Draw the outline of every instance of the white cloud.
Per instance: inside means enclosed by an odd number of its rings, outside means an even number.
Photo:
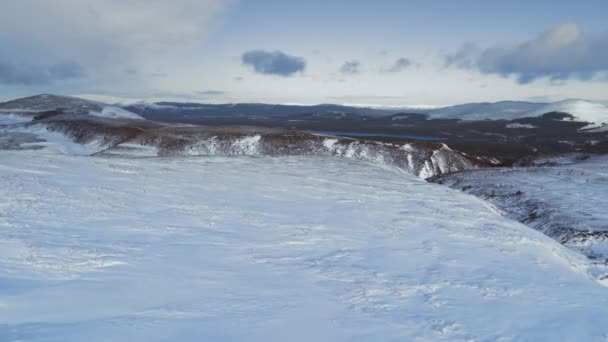
[[[151,69],[183,51],[203,44],[219,13],[228,5],[228,1],[220,0],[71,0],[40,1],[36,0],[3,0],[0,15],[0,43],[3,48],[0,54],[0,62],[13,65],[17,61],[26,68],[32,70],[44,70],[50,65],[72,61],[86,69],[89,77],[109,78],[120,75],[124,77],[124,69],[133,69],[133,65],[144,72],[137,74],[141,77],[149,76],[153,70],[145,73],[146,66]]]

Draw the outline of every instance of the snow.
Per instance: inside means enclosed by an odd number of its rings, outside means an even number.
[[[12,112],[8,113],[0,111],[0,126],[7,125],[5,126],[19,124],[32,121],[32,117],[30,116],[21,115],[17,113]]]
[[[443,177],[451,186],[486,199],[504,211],[509,218],[518,220],[561,241],[567,246],[583,253],[599,261],[608,261],[608,214],[605,210],[608,206],[608,157],[604,156],[582,160],[576,155],[540,159],[535,163],[540,166],[509,169],[495,169],[468,171]]]
[[[483,120],[488,119],[497,120],[502,119],[511,120],[524,117],[528,117],[530,112],[542,108],[545,104],[538,103],[511,101],[503,101],[494,103],[470,103],[446,107],[431,111],[428,116],[433,119],[450,119],[473,120]]]
[[[434,110],[429,113],[430,118],[437,119],[486,120],[484,119],[499,120],[512,120],[527,117],[537,117],[550,112],[561,112],[573,115],[577,121],[593,123],[595,128],[596,125],[608,122],[608,106],[598,103],[582,100],[566,100],[547,104],[541,103],[520,102],[514,101],[505,101],[493,103],[471,103],[447,107]]]
[[[140,116],[116,106],[111,106],[104,103],[82,99],[75,97],[44,94],[35,96],[18,99],[0,104],[0,116],[5,116],[8,114],[34,114],[46,111],[55,110],[61,110],[67,113],[76,114],[87,114],[95,116],[110,118],[137,119],[144,119]]]
[[[97,151],[98,155],[109,156],[134,157],[157,157],[159,154],[159,149],[155,146],[143,145],[135,143],[122,143],[117,146],[101,151]]]
[[[261,135],[255,135],[253,136],[248,136],[238,140],[233,143],[233,148],[240,151],[244,151],[244,155],[256,155],[258,152],[258,144],[261,139]]]
[[[324,139],[323,142],[323,146],[328,150],[334,150],[336,145],[338,142],[338,140],[336,139]]]
[[[580,130],[583,132],[588,133],[597,133],[608,132],[608,124],[604,123],[603,123],[598,126],[598,125],[593,124],[589,126],[583,127],[584,128]]]
[[[475,197],[362,162],[330,157],[268,157],[112,158],[45,154],[38,151],[0,151],[0,341],[134,341],[275,340],[536,341],[540,340],[603,341],[608,337],[608,289],[595,282],[597,269],[587,259],[526,226],[500,216],[494,209]]]
[[[45,141],[42,142],[28,143],[21,144],[22,147],[31,147],[35,146],[42,147],[41,151],[44,153],[55,154],[80,155],[91,155],[99,152],[109,147],[100,139],[96,139],[83,144],[75,142],[63,133],[49,130],[44,124],[33,124],[29,125],[19,125],[12,127],[4,128],[0,126],[0,134],[3,131],[11,133],[24,133],[31,134]]]
[[[530,124],[512,123],[506,125],[506,128],[515,129],[523,128],[526,129],[532,129],[537,128],[539,127]]]
[[[443,173],[459,171],[476,167],[468,158],[450,149],[445,144],[431,148],[385,143],[362,141],[345,138],[327,137],[320,141],[318,139],[308,140],[302,138],[299,142],[282,145],[273,145],[272,137],[263,139],[262,134],[249,134],[245,132],[239,136],[228,137],[220,135],[209,135],[193,139],[187,144],[180,148],[159,144],[159,140],[134,138],[127,141],[118,139],[110,134],[95,132],[85,137],[82,131],[64,130],[59,127],[47,128],[45,121],[26,124],[0,125],[0,147],[9,145],[20,148],[40,148],[49,153],[92,155],[102,153],[106,155],[130,155],[134,157],[173,156],[241,156],[300,155],[335,156],[375,163],[379,166],[413,174],[423,178],[431,177]],[[14,136],[15,133],[27,135],[29,139]]]
[[[110,118],[119,118],[130,119],[143,120],[144,118],[136,114],[118,107],[114,106],[110,106],[104,105],[101,112],[91,111],[89,114],[94,116]]]
[[[602,104],[581,100],[566,100],[545,105],[541,108],[535,111],[530,113],[530,116],[538,116],[550,112],[562,112],[572,114],[576,119],[576,121],[588,122],[597,125],[608,122],[608,107]]]

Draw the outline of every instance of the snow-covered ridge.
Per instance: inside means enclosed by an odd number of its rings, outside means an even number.
[[[529,113],[544,106],[544,104],[527,102],[511,101],[503,101],[494,103],[469,103],[446,107],[430,111],[428,116],[432,119],[450,119],[473,120],[496,119],[505,119],[510,120],[523,117],[527,117]]]
[[[216,127],[172,125],[148,121],[126,123],[105,118],[84,118],[72,115],[58,115],[29,123],[12,126],[6,132],[10,133],[31,134],[46,141],[45,143],[34,143],[27,146],[44,147],[48,150],[70,154],[98,154],[103,153],[118,154],[122,152],[139,153],[139,149],[132,149],[137,145],[149,157],[152,150],[158,156],[333,156],[358,160],[413,174],[422,178],[426,178],[449,172],[474,168],[481,162],[470,160],[467,156],[452,150],[444,144],[432,142],[384,143],[347,138],[322,136],[298,132],[248,127]]]
[[[608,106],[602,104],[581,100],[566,100],[548,104],[530,113],[529,116],[538,116],[550,112],[561,112],[570,114],[574,116],[576,121],[581,121],[591,123],[590,127],[608,123]]]
[[[99,102],[86,100],[74,97],[45,94],[0,103],[0,113],[5,114],[21,115],[27,117],[37,113],[49,111],[60,110],[64,113],[84,115],[91,115],[101,117],[121,119],[143,119],[142,117],[119,107],[109,105]]]
[[[426,114],[431,119],[489,120],[512,120],[529,117],[537,117],[550,112],[560,112],[572,115],[576,121],[591,123],[588,129],[608,123],[608,106],[584,100],[575,99],[548,103],[538,103],[518,101],[508,101],[476,103],[469,103],[434,109],[430,106],[420,107],[381,107],[369,105],[361,105],[347,108],[355,108],[359,110],[359,115],[373,115],[362,110],[366,108],[374,112],[373,116],[393,115],[395,111],[376,112],[380,109],[398,108],[406,112]],[[102,117],[134,119],[143,119],[140,115],[121,108],[126,105],[135,111],[148,109],[153,110],[174,110],[181,111],[205,109],[205,104],[194,102],[192,107],[185,105],[179,105],[172,103],[155,103],[147,101],[139,101],[113,105],[108,105],[101,102],[87,100],[75,97],[44,94],[10,101],[0,104],[0,112],[19,113],[24,114],[59,109],[71,113],[88,114]],[[269,106],[273,108],[280,105],[248,104],[224,104],[225,108],[247,105],[257,107]],[[230,110],[226,109],[225,115],[231,115]],[[397,116],[395,120],[406,117]],[[218,106],[218,104],[209,104],[209,106]],[[337,105],[321,105],[332,107]]]
[[[570,114],[575,117],[575,121],[587,122],[598,125],[604,123],[608,123],[608,107],[602,104],[592,102],[584,100],[578,100],[568,100],[551,103],[534,103],[528,102],[506,101],[491,103],[474,103],[452,106],[430,111],[428,116],[432,119],[450,119],[473,120],[511,120],[528,117],[537,117],[550,112],[558,112]]]
[[[503,101],[492,103],[488,102],[480,103],[469,103],[439,108],[423,107],[381,107],[370,105],[363,105],[351,106],[346,108],[368,109],[369,113],[359,111],[358,115],[379,117],[399,114],[394,111],[389,111],[377,113],[373,111],[381,109],[394,109],[405,113],[427,115],[429,119],[455,119],[471,121],[480,120],[512,120],[531,117],[537,117],[547,113],[556,112],[571,114],[575,121],[591,123],[589,128],[606,123],[608,123],[608,106],[584,100],[566,100],[552,103],[538,103],[518,101]],[[212,108],[206,108],[201,103],[194,106],[159,103],[140,102],[131,104],[129,108],[136,112],[144,112],[148,110],[158,111],[167,110],[179,111],[200,110],[202,116],[205,110],[212,110]],[[245,109],[234,112],[229,108],[233,106],[240,106],[244,104],[224,104],[223,115],[241,115]],[[404,114],[395,116],[392,120],[407,119],[409,115]],[[341,112],[324,112],[326,115],[340,113]],[[248,104],[252,106],[265,106],[261,104]],[[345,111],[344,116],[349,115]]]

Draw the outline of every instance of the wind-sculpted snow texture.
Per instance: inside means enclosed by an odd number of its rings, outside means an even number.
[[[600,270],[583,257],[540,233],[500,215],[477,198],[403,174],[343,158],[321,157],[264,157],[130,158],[52,154],[46,150],[4,151],[0,151],[0,341],[216,341],[220,340],[277,341],[405,340],[410,341],[605,341],[608,333],[608,290],[596,281]]]
[[[581,160],[580,156],[573,155],[554,158],[544,158],[535,162],[537,166],[508,169],[480,170],[473,172],[463,172],[439,177],[436,181],[480,197],[494,204],[505,212],[507,216],[522,222],[544,233],[569,247],[581,252],[597,262],[608,263],[608,215],[606,211],[608,204],[608,158],[604,156]]]

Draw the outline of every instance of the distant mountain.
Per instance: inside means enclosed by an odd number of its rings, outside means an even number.
[[[571,114],[578,121],[588,122],[594,125],[599,125],[608,123],[608,106],[601,104],[583,100],[566,100],[548,104],[530,113],[529,116],[538,116],[550,112],[558,112]]]
[[[197,119],[208,119],[212,118],[225,119],[229,118],[264,119],[291,119],[295,120],[326,119],[357,119],[390,117],[394,120],[409,119],[415,117],[433,119],[447,119],[472,121],[479,120],[512,120],[531,117],[538,117],[546,113],[557,112],[573,115],[575,121],[588,122],[595,125],[599,125],[608,121],[608,106],[583,100],[567,100],[553,103],[539,103],[515,101],[504,101],[492,103],[470,103],[434,109],[360,107],[326,104],[310,106],[300,105],[284,105],[249,103],[229,104],[210,104],[167,102],[149,103],[137,103],[123,107],[148,119],[190,122]]]
[[[511,120],[529,117],[537,117],[547,113],[557,112],[569,114],[573,116],[575,121],[587,122],[597,125],[608,122],[608,107],[604,105],[583,100],[566,100],[552,103],[539,103],[508,101],[504,101],[493,103],[472,103],[446,107],[431,111],[428,114],[430,119],[456,119],[473,121],[474,120]]]
[[[299,105],[286,105],[251,103],[225,104],[210,104],[167,102],[160,102],[156,103],[139,103],[126,106],[124,108],[149,119],[162,120],[188,120],[194,118],[258,118],[262,119],[271,118],[328,118],[341,119],[351,117],[378,117],[387,116],[402,112],[402,109],[388,108],[373,108],[346,106],[331,104],[325,104],[309,106]],[[413,112],[421,112],[421,110],[412,109]]]
[[[64,114],[71,114],[90,115],[109,118],[142,119],[142,117],[117,106],[108,105],[103,103],[81,99],[76,97],[45,94],[18,99],[2,103],[0,103],[0,112],[26,116],[49,111],[60,111]]]
[[[483,120],[511,120],[541,116],[547,113],[558,112],[572,115],[574,121],[587,122],[591,124],[589,128],[608,123],[608,106],[584,100],[568,100],[551,103],[538,103],[515,101],[504,101],[492,103],[469,103],[430,110],[417,108],[378,108],[324,104],[308,106],[304,105],[292,105],[249,103],[225,104],[213,104],[166,102],[151,103],[143,102],[122,106],[105,104],[100,102],[81,99],[75,97],[44,94],[0,103],[0,111],[24,115],[46,111],[59,110],[68,114],[86,114],[95,116],[115,118],[140,119],[144,118],[153,120],[190,122],[198,119],[221,118],[258,120],[266,119],[314,120],[321,119],[344,120],[389,118],[393,120],[418,118],[464,120],[470,121]]]
[[[531,112],[539,109],[546,105],[545,103],[537,103],[513,101],[502,101],[500,102],[490,103],[486,102],[482,103],[470,103],[446,107],[433,110],[428,113],[431,119],[450,119],[473,120],[498,119],[505,119],[510,120],[525,117]]]

